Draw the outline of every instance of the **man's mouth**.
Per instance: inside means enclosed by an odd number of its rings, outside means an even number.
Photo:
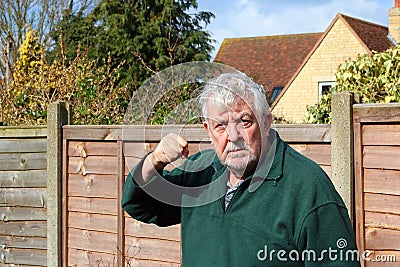
[[[226,153],[228,154],[232,157],[242,157],[247,155],[248,153],[248,151],[244,148],[240,148],[242,149],[236,149],[230,150]]]

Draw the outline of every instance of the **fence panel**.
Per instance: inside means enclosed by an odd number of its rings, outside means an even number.
[[[397,266],[400,259],[400,104],[373,104],[371,105],[355,105],[353,115],[354,121],[355,151],[355,183],[356,223],[357,239],[360,251],[373,251],[368,260],[363,261],[363,266],[369,267],[376,266],[382,266],[383,261],[385,266]]]
[[[181,253],[180,248],[180,225],[160,228],[154,225],[144,224],[133,219],[124,213],[120,205],[122,188],[129,171],[143,156],[154,148],[162,136],[170,132],[180,133],[188,140],[191,153],[212,147],[204,130],[201,125],[189,126],[150,126],[63,126],[63,133],[65,162],[63,182],[64,206],[63,217],[63,266],[169,266],[180,266]],[[288,125],[280,126],[276,127],[282,138],[292,144],[295,149],[316,161],[330,174],[330,127],[326,125]]]
[[[47,129],[44,127],[0,127],[0,263],[8,265],[17,265],[46,266],[46,231],[47,209]]]

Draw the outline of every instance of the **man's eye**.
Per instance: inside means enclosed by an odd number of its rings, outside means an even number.
[[[224,131],[225,130],[225,126],[222,124],[216,124],[215,127],[216,130],[219,131]]]
[[[252,121],[248,120],[243,120],[242,118],[241,122],[242,126],[246,128],[251,126],[252,125]]]

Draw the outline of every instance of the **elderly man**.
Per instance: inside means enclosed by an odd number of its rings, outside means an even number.
[[[126,212],[139,221],[165,226],[181,223],[182,235],[182,264],[189,267],[196,266],[359,266],[354,235],[345,205],[328,177],[316,163],[298,153],[285,143],[271,127],[272,118],[263,88],[241,73],[221,75],[207,83],[199,97],[204,119],[203,125],[214,146],[213,150],[202,151],[188,157],[188,142],[181,136],[170,134],[163,138],[153,152],[149,153],[129,174],[124,188],[122,205]],[[186,158],[183,164],[170,171],[164,169],[166,165],[180,158]]]

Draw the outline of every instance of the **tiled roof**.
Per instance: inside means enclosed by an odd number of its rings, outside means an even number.
[[[286,87],[296,73],[316,46],[324,37],[338,19],[342,18],[344,21],[365,46],[369,53],[373,51],[382,52],[394,45],[388,38],[388,28],[383,26],[347,16],[339,13],[332,22],[330,27],[323,33],[293,34],[286,35],[266,36],[242,38],[228,38],[224,39],[214,61],[228,65],[241,71],[254,78],[255,81],[263,85],[267,91],[271,91],[273,87],[280,86]]]
[[[386,50],[394,45],[387,36],[388,36],[388,28],[384,26],[365,21],[355,18],[347,16],[342,14],[338,14],[338,16],[341,16],[349,26],[372,53],[372,51],[382,52]]]
[[[285,86],[289,81],[310,52],[311,52],[314,46],[322,35],[322,33],[310,33],[308,34],[298,34],[241,38],[228,38],[223,41],[214,61],[228,65],[243,72],[252,77],[257,82],[263,85],[267,91],[271,91],[274,86]]]

